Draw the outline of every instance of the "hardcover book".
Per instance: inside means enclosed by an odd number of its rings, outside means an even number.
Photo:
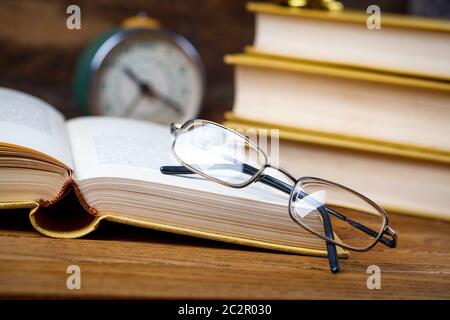
[[[365,12],[346,9],[339,11],[334,11],[302,9],[265,3],[248,3],[247,8],[256,15],[255,39],[253,45],[247,48],[248,52],[338,65],[368,69],[411,76],[432,78],[446,81],[450,79],[450,21],[381,13],[379,19],[380,24],[377,28],[369,29],[367,22],[371,15]]]
[[[235,67],[235,97],[233,111],[237,116],[254,120],[310,130],[340,134],[348,137],[368,139],[383,144],[394,144],[406,149],[413,146],[427,152],[450,157],[450,82],[419,78],[403,77],[397,75],[380,73],[281,59],[276,59],[246,54],[227,55],[224,60]]]
[[[264,128],[269,135],[273,129],[279,130],[278,134],[280,138],[279,149],[280,156],[279,161],[281,166],[297,176],[319,176],[359,190],[370,198],[375,200],[388,211],[450,221],[450,200],[448,196],[450,192],[450,156],[440,153],[428,152],[413,146],[401,146],[390,143],[382,143],[356,137],[351,137],[325,132],[308,130],[267,122],[256,121],[252,119],[239,116],[233,113],[227,113],[225,124],[230,127],[241,130]]]

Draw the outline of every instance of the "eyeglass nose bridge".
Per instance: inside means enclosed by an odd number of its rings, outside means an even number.
[[[178,123],[171,123],[170,128],[170,132],[171,136],[176,137],[179,133],[182,125]]]
[[[297,179],[287,171],[284,169],[280,167],[270,164],[269,160],[267,160],[267,162],[265,166],[265,168],[271,168],[280,172],[284,175],[291,180],[294,185],[297,181]]]

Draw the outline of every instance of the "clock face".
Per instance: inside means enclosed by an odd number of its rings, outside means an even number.
[[[124,31],[120,38],[112,45],[107,40],[98,52],[103,54],[99,61],[92,60],[99,66],[92,71],[93,79],[89,95],[91,112],[96,114],[127,117],[167,124],[174,122],[182,122],[196,117],[199,111],[204,90],[203,75],[203,70],[197,54],[191,45],[183,38],[157,30],[147,30],[139,29],[139,32],[130,32]]]

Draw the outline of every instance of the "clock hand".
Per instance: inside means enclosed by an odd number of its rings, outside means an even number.
[[[175,101],[169,97],[158,92],[150,85],[144,82],[140,79],[138,77],[129,67],[124,67],[122,70],[129,78],[139,86],[141,93],[150,97],[155,97],[168,107],[174,110],[176,113],[181,114],[183,111],[179,104]]]
[[[122,70],[129,78],[131,80],[138,85],[141,89],[141,91],[144,84],[145,86],[145,84],[132,70],[128,67],[124,67]]]
[[[157,99],[165,105],[170,108],[174,110],[177,114],[182,114],[184,110],[180,107],[178,103],[169,97],[156,91],[152,86],[145,84],[144,83],[143,90],[143,94],[149,97],[153,97]]]
[[[156,92],[155,91],[157,99],[159,100],[168,107],[172,109],[178,114],[182,114],[183,112],[183,111],[179,104],[175,101],[169,97],[160,93]]]
[[[135,109],[142,97],[142,93],[140,92],[134,97],[122,112],[120,116],[124,117],[127,116],[131,116],[135,110]]]

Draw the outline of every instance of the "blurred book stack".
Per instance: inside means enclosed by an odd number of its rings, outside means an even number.
[[[235,67],[235,97],[233,111],[225,115],[227,125],[239,129],[253,128],[280,129],[279,164],[297,176],[316,176],[336,181],[355,189],[379,202],[389,211],[450,220],[450,22],[446,21],[381,14],[381,29],[370,30],[366,24],[368,15],[364,12],[299,9],[271,4],[249,3],[247,8],[256,15],[255,43],[243,53],[225,56],[225,61]]]

